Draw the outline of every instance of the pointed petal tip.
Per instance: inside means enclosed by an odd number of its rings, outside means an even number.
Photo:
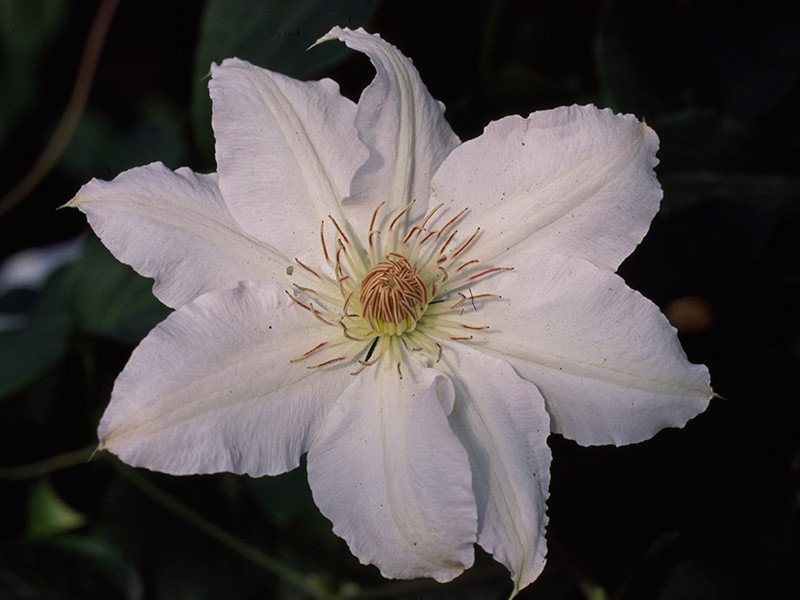
[[[308,49],[310,49],[324,42],[332,40],[338,40],[347,43],[347,39],[351,39],[363,36],[382,39],[381,34],[367,32],[362,26],[355,29],[351,29],[347,27],[334,26],[330,31],[311,44]]]

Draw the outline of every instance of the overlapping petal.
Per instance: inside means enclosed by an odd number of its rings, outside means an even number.
[[[352,380],[347,369],[309,369],[306,363],[289,362],[314,344],[326,340],[328,328],[314,319],[306,319],[281,289],[270,284],[242,284],[235,289],[207,293],[175,311],[141,342],[115,384],[110,403],[99,425],[100,444],[129,464],[173,474],[208,473],[227,471],[255,476],[281,473],[296,467],[331,405]]]
[[[411,61],[390,44],[377,35],[370,35],[362,29],[354,30],[335,27],[319,41],[339,39],[352,49],[365,53],[371,60],[376,70],[376,76],[360,96],[355,122],[360,137],[370,149],[369,160],[359,169],[353,182],[353,198],[347,204],[351,207],[366,204],[374,207],[379,202],[386,202],[387,214],[400,209],[413,199],[416,203],[410,217],[415,218],[424,213],[427,205],[431,177],[444,159],[460,142],[444,118],[444,106],[431,96]],[[361,215],[352,215],[351,219],[361,232],[367,223]]]
[[[649,438],[665,427],[681,427],[690,419],[705,410],[712,395],[707,367],[688,362],[675,331],[654,304],[627,286],[620,277],[580,258],[557,256],[534,256],[518,257],[518,269],[496,277],[493,289],[503,297],[490,302],[490,329],[475,334],[475,341],[509,361],[522,376],[536,385],[546,400],[554,431],[585,445],[635,443]]]
[[[309,482],[316,502],[323,514],[332,520],[334,532],[346,540],[351,550],[363,563],[377,565],[385,577],[408,578],[424,576],[444,581],[454,578],[472,563],[476,529],[476,512],[467,453],[448,425],[447,415],[453,408],[453,388],[449,380],[438,371],[421,367],[413,357],[402,360],[402,380],[394,364],[379,364],[369,368],[354,380],[331,411],[308,455]]]
[[[216,156],[221,190],[232,214],[246,231],[292,255],[303,257],[312,252],[318,252],[318,232],[321,221],[332,215],[342,224],[341,200],[350,194],[351,181],[356,171],[367,159],[367,149],[358,139],[354,123],[356,106],[340,94],[338,84],[328,79],[312,82],[303,82],[257,67],[238,59],[227,59],[219,66],[213,66],[209,88],[213,104],[212,123],[216,140]],[[373,207],[363,207],[367,217]]]
[[[643,238],[658,208],[662,193],[654,172],[658,139],[651,129],[631,115],[619,115],[590,106],[571,106],[533,113],[527,118],[510,116],[489,124],[482,135],[463,144],[448,156],[432,179],[432,203],[442,202],[456,212],[467,206],[471,209],[462,226],[471,231],[478,225],[492,236],[481,241],[483,259],[502,263],[506,256],[534,251],[540,254],[557,253],[584,257],[600,266],[615,270]]]
[[[94,179],[82,187],[77,194],[67,205],[83,211],[95,232],[118,259],[130,265],[141,274],[155,279],[153,293],[166,305],[176,308],[209,291],[235,286],[240,280],[257,280],[276,281],[286,277],[286,267],[292,262],[273,247],[246,234],[230,216],[219,192],[216,175],[201,175],[184,168],[173,172],[159,162],[125,171],[110,182]]]
[[[451,419],[454,429],[468,450],[478,510],[478,543],[511,571],[515,592],[530,584],[541,572],[545,563],[546,550],[545,531],[547,521],[546,510],[551,455],[546,440],[551,429],[543,398],[534,385],[518,376],[510,364],[461,344],[445,346],[441,362],[455,385],[456,401]]]

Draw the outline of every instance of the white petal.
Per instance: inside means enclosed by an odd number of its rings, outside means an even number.
[[[216,154],[221,190],[233,216],[251,234],[272,244],[292,256],[304,257],[311,250],[319,254],[319,223],[332,215],[344,226],[340,201],[350,193],[350,183],[357,168],[366,161],[369,152],[358,139],[354,123],[356,106],[341,95],[337,84],[331,80],[303,82],[257,67],[238,59],[227,59],[219,66],[213,65],[209,89],[213,103],[212,122],[216,140]]]
[[[533,384],[519,377],[508,363],[459,344],[445,346],[440,365],[450,373],[456,392],[456,402],[451,418],[454,429],[468,451],[473,474],[473,482],[478,508],[478,543],[511,571],[515,593],[538,577],[545,565],[546,547],[545,532],[547,520],[546,512],[551,454],[546,442],[551,427],[542,396]]]
[[[242,280],[261,280],[274,281],[286,276],[287,265],[294,264],[272,247],[249,236],[235,223],[226,209],[217,187],[216,175],[201,175],[184,168],[173,172],[158,162],[124,172],[110,182],[94,179],[82,187],[68,205],[83,211],[95,232],[114,255],[143,275],[155,278],[154,293],[164,304],[176,308],[208,291],[230,287]]]
[[[615,270],[643,238],[658,208],[662,193],[654,173],[658,138],[652,130],[631,115],[615,115],[609,109],[599,110],[592,106],[574,106],[533,113],[526,119],[514,115],[490,123],[481,136],[464,144],[449,155],[432,180],[432,203],[443,202],[453,210],[440,213],[451,216],[466,206],[472,208],[461,228],[471,231],[479,225],[485,234],[480,243],[484,259],[503,262],[505,255],[533,250],[542,254],[557,253],[582,256],[598,265]]]
[[[483,332],[476,332],[475,340],[508,360],[522,376],[536,385],[545,398],[554,431],[585,445],[634,443],[649,438],[665,427],[681,427],[690,419],[705,410],[712,395],[708,371],[704,366],[689,363],[674,330],[655,305],[627,286],[620,277],[581,259],[558,256],[544,257],[519,258],[518,269],[496,277],[492,290],[503,298],[485,303],[483,319],[491,328]]]
[[[466,452],[451,430],[447,420],[453,401],[453,389],[448,379],[437,371],[422,367],[412,358],[402,364],[402,380],[392,364],[377,364],[367,369],[349,386],[332,410],[308,454],[309,481],[316,502],[323,514],[332,521],[334,532],[346,540],[352,552],[365,564],[375,564],[386,578],[431,577],[443,582],[454,578],[472,563],[476,526],[476,510]]]
[[[237,289],[211,292],[176,310],[141,342],[115,384],[111,401],[99,425],[100,444],[129,464],[174,474],[206,473],[229,471],[256,476],[281,473],[296,467],[328,409],[352,379],[348,367],[309,369],[309,360],[293,363],[289,361],[331,336],[328,331],[339,333],[308,316],[274,285],[242,283]]]
[[[400,209],[413,199],[417,200],[411,217],[423,214],[427,205],[431,177],[447,155],[459,144],[459,140],[443,117],[444,107],[431,96],[411,61],[396,48],[377,35],[370,35],[362,29],[354,30],[335,27],[319,41],[339,39],[352,49],[365,53],[371,60],[376,70],[376,76],[360,97],[355,121],[360,137],[370,147],[370,159],[357,173],[352,190],[355,201],[361,200],[374,205],[385,200],[387,213]]]

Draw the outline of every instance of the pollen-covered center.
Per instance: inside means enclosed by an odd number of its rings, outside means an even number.
[[[417,322],[424,312],[429,302],[428,290],[417,272],[404,256],[391,252],[386,258],[378,262],[363,278],[358,298],[362,308],[362,316],[368,321],[375,332],[384,335],[400,335],[407,331],[413,331]]]

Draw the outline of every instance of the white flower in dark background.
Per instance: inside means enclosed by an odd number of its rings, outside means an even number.
[[[479,138],[461,144],[443,117],[443,107],[431,97],[409,60],[376,35],[336,28],[323,39],[337,38],[370,57],[378,73],[356,104],[341,96],[334,81],[302,82],[230,58],[212,69],[211,91],[218,174],[204,175],[154,164],[127,171],[111,182],[91,181],[69,203],[85,212],[94,230],[117,257],[155,280],[154,293],[175,311],[141,342],[118,379],[99,430],[101,445],[132,465],[178,474],[230,471],[258,476],[292,470],[307,451],[309,480],[316,503],[362,562],[376,564],[386,577],[452,579],[472,564],[476,541],[511,571],[516,591],[533,581],[544,567],[550,455],[546,440],[551,430],[584,444],[625,444],[647,439],[664,427],[679,427],[705,409],[712,394],[706,368],[688,363],[674,332],[656,306],[628,287],[614,271],[645,235],[662,195],[654,173],[658,137],[636,118],[590,107],[567,107],[493,121]]]

